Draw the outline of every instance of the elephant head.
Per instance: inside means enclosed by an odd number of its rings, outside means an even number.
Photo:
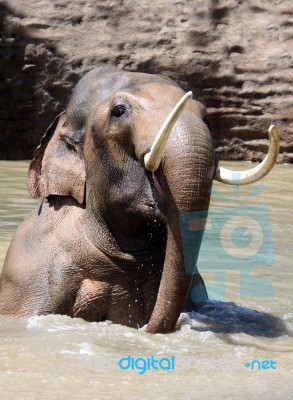
[[[205,107],[198,102],[189,98],[176,83],[162,76],[121,71],[107,66],[97,68],[86,74],[75,88],[67,109],[51,125],[37,150],[29,171],[28,188],[33,197],[68,196],[76,199],[76,206],[85,208],[87,215],[87,235],[90,241],[123,268],[127,268],[127,264],[136,265],[134,261],[146,257],[149,263],[149,254],[162,254],[163,262],[157,266],[162,272],[151,314],[146,316],[147,332],[168,332],[173,329],[188,294],[191,278],[185,271],[180,222],[180,214],[192,211],[208,211],[211,185],[214,178],[233,184],[249,183],[267,173],[275,161],[277,152],[276,146],[270,151],[266,160],[252,172],[245,173],[235,182],[230,171],[218,168],[209,129],[205,123]],[[271,128],[273,142],[277,141],[274,128]],[[203,284],[199,274],[196,278],[196,284]],[[205,218],[201,223],[204,228]]]

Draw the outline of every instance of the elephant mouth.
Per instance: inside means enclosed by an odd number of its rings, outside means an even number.
[[[152,174],[152,175],[155,187],[162,200],[166,199],[165,198],[165,194],[161,183],[160,176],[158,172],[159,171],[157,171]]]
[[[147,171],[147,176],[151,187],[153,200],[155,204],[155,208],[157,208],[163,218],[163,220],[165,220],[167,212],[166,201],[165,193],[163,188],[162,181],[160,176],[159,169],[155,172],[149,173],[151,172]]]

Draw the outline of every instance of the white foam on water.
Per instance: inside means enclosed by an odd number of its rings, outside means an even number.
[[[66,349],[62,349],[60,350],[60,354],[71,355],[93,355],[94,353],[94,352],[91,345],[90,344],[86,342],[81,342],[83,343],[77,344],[80,349],[75,351]]]
[[[89,327],[91,327],[90,329],[98,325],[102,328],[102,327],[111,325],[113,323],[110,321],[105,321],[97,323],[95,322],[90,323],[82,319],[78,318],[72,318],[68,316],[64,315],[58,315],[50,314],[48,315],[34,316],[27,318],[27,329],[44,329],[49,332],[68,331],[88,331]]]

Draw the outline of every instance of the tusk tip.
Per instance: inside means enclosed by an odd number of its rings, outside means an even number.
[[[186,94],[187,99],[188,98],[192,98],[193,96],[193,92],[192,91],[188,91]]]
[[[277,130],[275,126],[273,125],[271,125],[268,130],[268,133],[270,141],[274,141],[276,146],[279,146],[279,135]],[[276,152],[278,152],[279,148],[277,148]]]
[[[144,157],[144,160],[145,168],[149,171],[153,172],[157,169],[156,168],[154,164],[150,158],[150,153],[146,153]]]
[[[279,137],[276,127],[274,125],[270,125],[269,129],[268,130],[269,135],[271,136],[271,135]]]

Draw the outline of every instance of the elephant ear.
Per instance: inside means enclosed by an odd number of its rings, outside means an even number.
[[[30,165],[28,173],[28,189],[31,196],[35,198],[42,197],[48,197],[49,195],[70,196],[74,197],[81,205],[84,201],[85,189],[85,167],[82,152],[78,145],[78,141],[72,139],[68,136],[62,134],[61,125],[63,120],[64,112],[61,112],[54,120],[47,130],[41,141],[40,145],[35,149],[34,158]]]

